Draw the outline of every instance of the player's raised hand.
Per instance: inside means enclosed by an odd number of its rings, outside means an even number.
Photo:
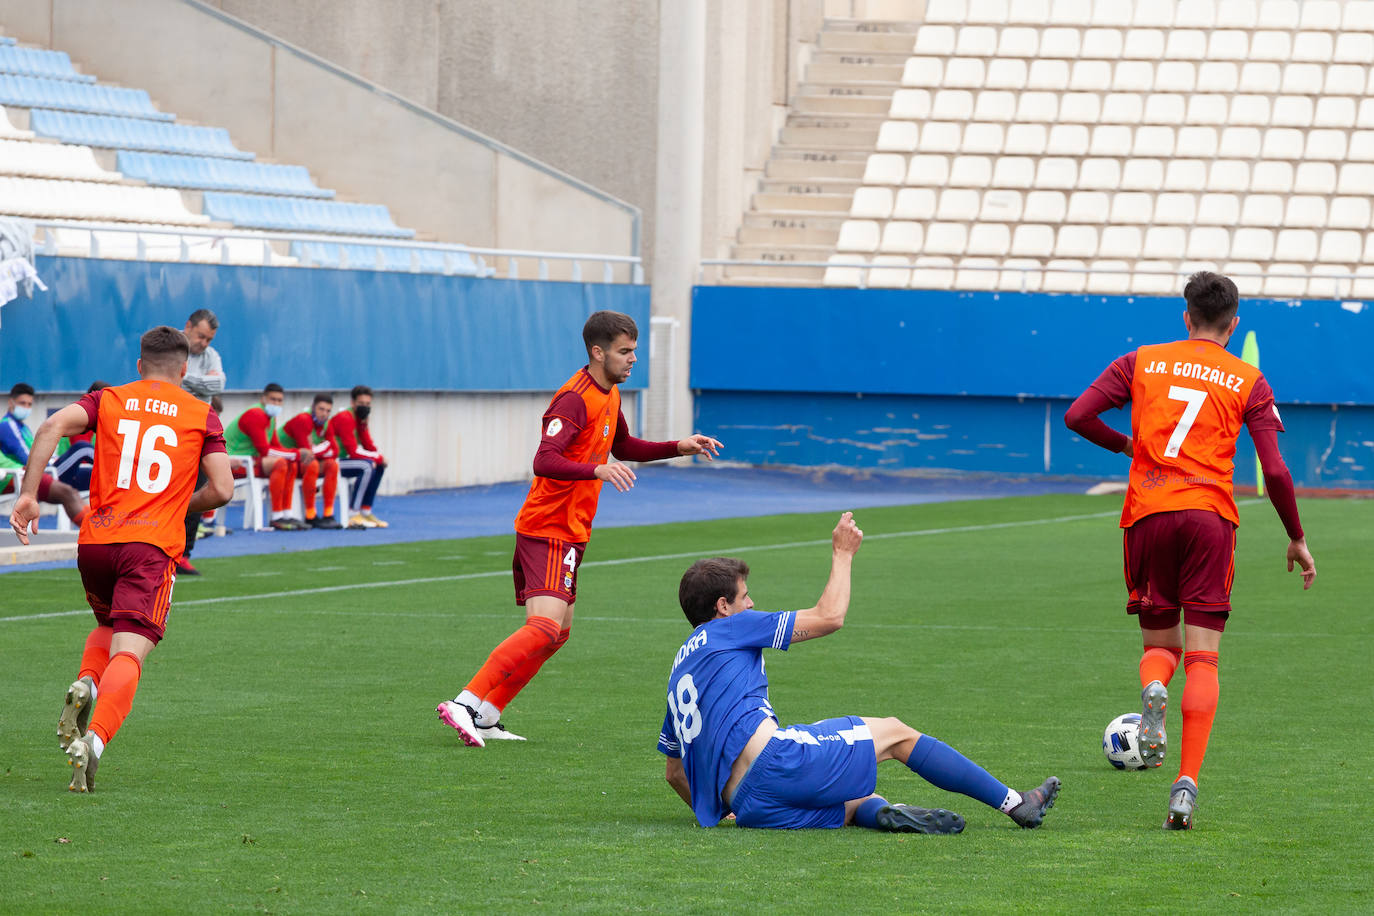
[[[634,487],[636,476],[628,466],[618,463],[597,465],[594,472],[597,479],[611,483],[619,492],[625,492]]]
[[[715,458],[723,446],[720,441],[702,434],[694,434],[678,441],[678,454],[683,456],[702,455],[709,461]]]
[[[844,512],[832,534],[832,544],[835,551],[850,554],[856,553],[860,546],[863,538],[863,534],[854,521],[852,512]]]
[[[26,495],[20,495],[16,501],[12,510],[10,521],[13,530],[21,543],[25,545],[29,544],[29,537],[30,525],[33,534],[38,534],[38,520],[40,512],[39,504],[34,497]]]
[[[1304,537],[1300,539],[1291,541],[1287,549],[1287,571],[1292,572],[1296,561],[1300,568],[1304,590],[1310,589],[1315,579],[1316,572],[1314,559],[1308,548]]]

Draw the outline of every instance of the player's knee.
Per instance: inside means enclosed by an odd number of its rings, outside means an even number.
[[[888,717],[883,720],[885,729],[895,741],[917,740],[922,734],[917,730],[896,717]]]

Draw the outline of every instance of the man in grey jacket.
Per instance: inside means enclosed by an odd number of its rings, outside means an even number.
[[[189,317],[183,330],[190,346],[186,372],[182,380],[182,387],[197,398],[212,403],[212,409],[219,409],[218,399],[225,389],[225,377],[219,353],[211,345],[220,324],[216,316],[210,309],[197,309]],[[177,562],[178,574],[199,575],[199,571],[189,562],[201,522],[201,513],[189,513],[186,517],[186,538],[183,556]],[[197,486],[203,485],[204,480],[199,480]]]

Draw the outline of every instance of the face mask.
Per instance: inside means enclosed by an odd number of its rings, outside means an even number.
[[[322,419],[314,416],[313,421],[315,428],[324,428],[327,422],[327,419]]]
[[[270,418],[275,418],[282,412],[282,405],[278,404],[266,404],[263,409]]]
[[[360,405],[354,408],[356,419],[360,422],[366,421],[370,414],[370,405]]]
[[[32,408],[27,406],[15,406],[11,412],[14,417],[22,422],[30,416]]]

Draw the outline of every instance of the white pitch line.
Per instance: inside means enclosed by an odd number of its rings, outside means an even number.
[[[507,569],[440,576],[293,589],[248,595],[226,596],[175,601],[174,608],[241,602],[315,594],[324,594],[368,588],[385,588],[508,576],[511,570]],[[743,545],[709,551],[695,551],[584,562],[581,568],[626,565],[639,563],[703,557],[709,554],[724,555],[746,552],[781,550],[830,544],[829,538],[762,545]],[[1106,512],[977,525],[915,530],[867,535],[865,539],[872,540],[975,532],[1088,520],[1116,516],[1118,511]],[[89,614],[89,609],[0,617],[0,623],[5,623]]]

